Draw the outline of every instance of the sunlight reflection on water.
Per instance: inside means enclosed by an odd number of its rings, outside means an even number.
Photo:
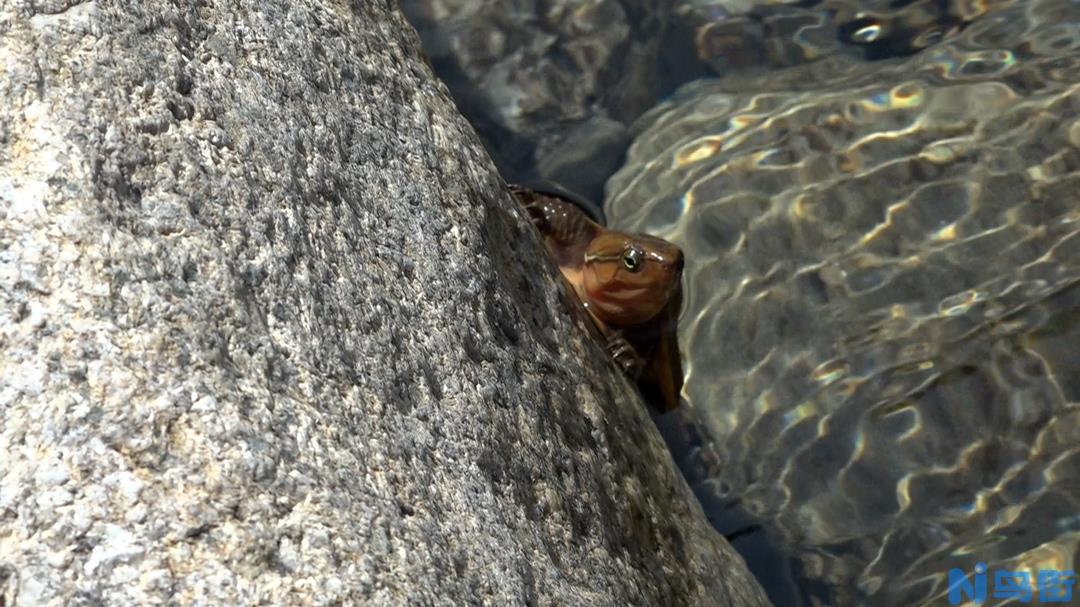
[[[870,62],[845,56],[823,68],[825,49],[767,73],[738,72],[689,85],[639,120],[626,164],[607,184],[606,206],[612,225],[663,235],[687,251],[687,304],[681,327],[687,368],[686,409],[659,422],[714,520],[731,515],[761,522],[776,550],[765,558],[792,558],[799,594],[843,605],[945,605],[946,570],[984,562],[1001,569],[1076,568],[1080,498],[1080,241],[1080,64],[1080,3],[1044,0],[1022,3],[989,3],[935,44],[913,49],[906,57]],[[888,32],[854,31],[865,39],[897,34],[896,14]]]

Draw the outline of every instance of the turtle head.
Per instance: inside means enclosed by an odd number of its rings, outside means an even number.
[[[679,247],[665,240],[651,236],[611,231],[604,231],[593,239],[586,250],[583,271],[583,286],[593,312],[601,321],[614,326],[634,326],[646,323],[655,317],[666,307],[672,296],[680,288],[683,265],[683,255]]]

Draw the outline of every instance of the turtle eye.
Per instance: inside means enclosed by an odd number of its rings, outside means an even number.
[[[631,272],[635,273],[641,270],[642,266],[642,252],[635,248],[629,248],[624,253],[622,260],[624,267]]]

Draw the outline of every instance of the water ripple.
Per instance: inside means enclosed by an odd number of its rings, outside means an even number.
[[[848,45],[872,45],[903,36],[911,56],[866,64],[816,34],[832,26],[790,9],[779,19],[802,54],[787,50],[787,62],[765,76],[728,67],[725,77],[691,84],[639,121],[626,164],[607,184],[608,216],[620,227],[659,233],[680,243],[687,253],[687,309],[682,326],[688,373],[684,394],[690,405],[677,422],[699,447],[679,453],[694,485],[726,504],[739,503],[795,561],[804,589],[819,588],[836,605],[946,605],[947,571],[951,568],[1075,569],[1080,533],[1080,354],[1080,97],[1080,4],[1053,0],[964,3],[967,13],[921,21],[899,10],[834,14],[851,25]],[[751,44],[731,38],[738,11],[731,7],[697,42],[729,49]]]

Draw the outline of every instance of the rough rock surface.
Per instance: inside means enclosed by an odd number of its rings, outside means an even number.
[[[572,319],[539,241],[513,208],[483,150],[418,55],[415,36],[389,3],[273,2],[133,3],[8,2],[0,7],[0,510],[0,605],[207,604],[763,605],[763,597],[741,560],[705,522],[632,389]]]
[[[681,327],[687,355],[687,462],[699,490],[758,519],[783,549],[797,558],[804,588],[827,589],[830,605],[946,605],[947,571],[955,566],[969,572],[981,561],[993,568],[1076,570],[1080,543],[1080,380],[1080,125],[1080,5],[1052,0],[998,4],[951,39],[906,58],[848,65],[824,78],[826,60],[760,77],[728,77],[687,87],[641,120],[626,166],[608,183],[607,215],[614,226],[655,232],[681,244],[687,255],[686,309]]]

